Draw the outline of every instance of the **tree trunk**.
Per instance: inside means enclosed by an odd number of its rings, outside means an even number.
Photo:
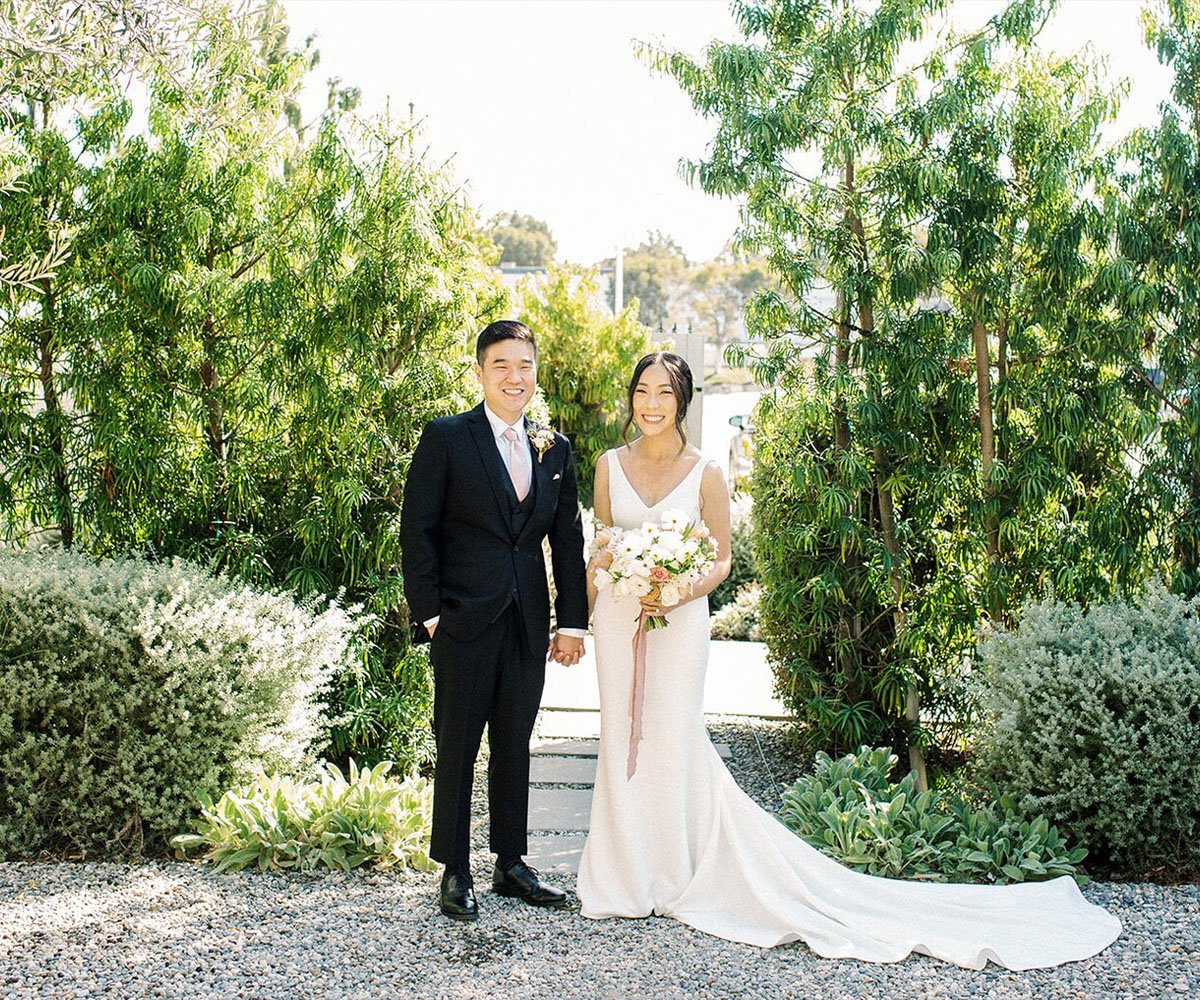
[[[200,379],[206,411],[205,437],[209,452],[223,472],[226,462],[226,445],[223,427],[223,405],[218,391],[220,387],[215,365],[215,343],[213,331],[214,322],[211,316],[205,320],[202,341],[204,346],[205,356],[200,366]]]
[[[226,443],[223,426],[223,403],[220,397],[220,381],[216,366],[217,339],[215,325],[215,318],[210,311],[204,320],[201,339],[204,355],[200,365],[199,376],[206,413],[205,436],[207,447],[218,467],[219,481],[223,481],[226,465]],[[210,241],[205,256],[205,268],[211,272],[215,263],[215,251]]]
[[[54,376],[56,320],[56,295],[49,277],[40,280],[42,291],[42,324],[38,347],[39,377],[42,393],[49,448],[54,458],[53,479],[56,518],[63,547],[71,548],[74,540],[74,525],[73,506],[66,463],[66,421]],[[42,121],[41,130],[46,131],[50,125],[50,99],[41,102]],[[41,205],[44,218],[50,219],[50,198],[48,193],[42,193]],[[30,106],[31,125],[37,127],[35,106],[31,99]],[[42,162],[43,172],[49,177],[47,164]]]
[[[892,614],[894,631],[897,637],[903,634],[906,625],[903,576],[901,570],[902,554],[895,531],[894,499],[886,483],[891,464],[884,446],[878,442],[872,447],[875,467],[874,482],[884,543],[890,562],[889,580],[893,595],[894,606]],[[922,749],[910,742],[908,748],[910,769],[915,773],[917,791],[928,790],[927,771]],[[859,327],[864,335],[873,335],[875,330],[873,300],[865,294],[859,304]],[[850,227],[859,244],[864,270],[868,263],[868,252],[864,224],[852,210],[849,214]],[[905,718],[914,726],[919,724],[919,694],[914,684],[908,683],[906,691]],[[852,165],[848,161],[847,183],[852,191],[853,178]]]
[[[1000,461],[1006,463],[1009,457],[1008,448],[1008,436],[1006,430],[1009,405],[1007,400],[1002,397],[995,415],[995,425],[993,431],[996,454]],[[997,326],[997,374],[996,387],[1002,393],[1008,376],[1007,363],[1007,340],[1008,318],[1006,313],[1000,316]]]
[[[843,291],[839,289],[837,296],[837,309],[838,321],[834,351],[834,362],[839,384],[849,370],[851,329],[850,314],[850,304]],[[835,447],[840,452],[850,451],[852,441],[845,397],[840,385],[835,390],[832,405]],[[846,629],[851,645],[857,647],[861,641],[863,626],[862,614],[858,612],[844,619]],[[839,659],[839,667],[846,686],[848,696],[859,697],[849,683],[854,674],[853,657],[848,658],[843,654]],[[855,578],[860,572],[858,555],[852,552],[844,557],[845,566],[848,577]],[[847,190],[852,189],[854,174],[853,160],[847,158],[845,166]]]
[[[980,314],[981,303],[976,298],[975,307],[976,313],[973,325],[973,339],[976,367],[981,453],[982,492],[985,505],[985,528],[989,560],[993,575],[999,564],[999,522],[998,513],[994,508],[995,488],[992,476],[995,457],[994,425],[991,398],[990,362],[986,328]],[[991,613],[993,620],[999,621],[1003,612],[1000,600],[994,589],[991,598]]]
[[[63,547],[71,548],[74,540],[74,528],[73,507],[66,467],[66,449],[65,418],[54,376],[55,350],[54,344],[55,322],[55,297],[49,277],[41,280],[43,290],[42,309],[42,328],[39,346],[40,378],[50,452],[54,456],[53,479],[56,516]]]

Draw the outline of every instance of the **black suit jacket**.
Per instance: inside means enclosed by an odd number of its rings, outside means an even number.
[[[514,599],[520,605],[531,650],[543,654],[550,627],[549,596],[541,541],[549,536],[557,595],[555,606],[558,627],[587,629],[587,607],[582,532],[572,451],[569,442],[558,433],[540,460],[533,451],[534,507],[519,531],[514,527],[512,486],[482,404],[469,411],[428,423],[417,446],[405,484],[401,524],[402,564],[405,593],[417,636],[428,634],[420,623],[440,615],[438,628],[461,640],[471,640],[483,632]]]

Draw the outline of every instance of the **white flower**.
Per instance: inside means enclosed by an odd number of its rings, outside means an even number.
[[[649,594],[652,589],[652,585],[649,580],[642,577],[635,577],[629,581],[629,589],[632,594],[639,597]]]
[[[662,586],[660,593],[660,603],[665,607],[671,607],[679,603],[682,595],[678,587],[670,582]]]
[[[683,510],[672,508],[663,512],[661,519],[662,525],[669,530],[681,533],[690,526],[691,520],[689,516]]]
[[[623,535],[617,547],[617,552],[625,557],[632,558],[639,556],[644,550],[646,546],[645,539],[636,533],[631,532]]]
[[[603,590],[613,585],[613,575],[607,570],[598,568],[594,572],[594,581],[597,589]]]
[[[527,436],[537,453],[538,462],[541,462],[545,454],[554,444],[555,434],[552,428],[527,420],[526,430]]]

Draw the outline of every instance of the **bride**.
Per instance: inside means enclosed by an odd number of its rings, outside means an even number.
[[[1071,878],[1005,886],[916,883],[868,876],[846,868],[808,845],[739,789],[709,741],[702,710],[709,637],[707,595],[730,573],[730,499],[720,469],[685,440],[684,419],[694,391],[690,369],[682,357],[662,351],[639,360],[630,383],[625,433],[635,423],[640,434],[632,443],[606,453],[596,465],[595,514],[606,525],[634,529],[674,508],[703,521],[719,544],[718,562],[681,603],[664,612],[669,627],[647,632],[643,727],[635,773],[627,779],[633,638],[642,609],[636,597],[613,598],[611,588],[597,594],[593,579],[596,560],[588,567],[601,703],[601,739],[590,826],[577,881],[583,915],[590,918],[670,916],[715,936],[765,947],[801,940],[821,956],[894,963],[917,951],[977,970],[990,960],[1014,970],[1051,966],[1092,956],[1112,942],[1122,929],[1116,917],[1086,901]],[[657,603],[643,602],[648,614],[664,615]]]

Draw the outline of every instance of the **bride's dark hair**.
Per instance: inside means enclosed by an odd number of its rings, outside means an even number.
[[[675,417],[675,427],[684,445],[688,442],[684,423],[689,405],[694,395],[694,383],[691,369],[684,358],[671,352],[659,351],[641,358],[635,367],[627,392],[627,415],[621,431],[622,442],[627,443],[627,434],[633,422],[633,405],[634,393],[641,378],[647,369],[654,365],[661,365],[667,371],[670,383],[677,402],[677,409]]]

